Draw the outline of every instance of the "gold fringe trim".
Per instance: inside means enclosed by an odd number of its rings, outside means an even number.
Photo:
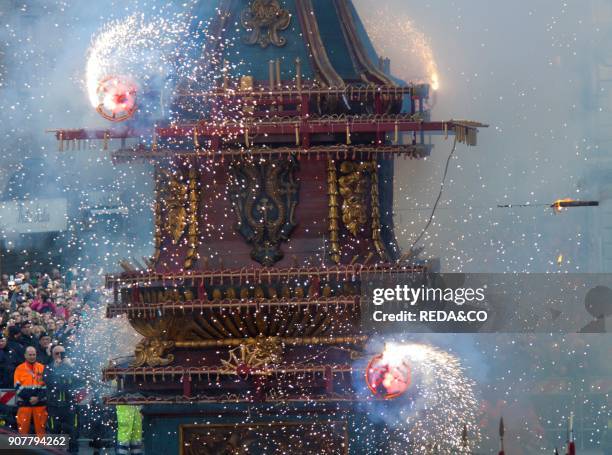
[[[195,167],[196,163],[192,163],[192,166],[189,170],[189,182],[188,186],[189,190],[189,216],[188,239],[188,244],[189,246],[186,258],[184,264],[184,269],[191,269],[197,259],[199,227],[198,222],[199,195],[198,188],[198,174]]]
[[[323,337],[269,337],[270,340],[276,340],[282,344],[297,346],[312,345],[316,344],[321,345],[359,344],[365,343],[368,339],[368,336],[363,335],[361,336],[352,336],[331,338]],[[228,338],[228,339],[193,341],[176,341],[173,345],[177,348],[201,348],[223,346],[236,346],[254,344],[260,341],[256,338]]]
[[[380,203],[378,169],[378,164],[376,160],[371,161],[371,191],[372,225],[372,239],[377,252],[381,260],[387,260],[387,255],[381,238]]]
[[[154,214],[154,254],[151,262],[155,265],[159,261],[162,243],[162,212],[160,199],[161,197],[161,189],[162,181],[158,167],[155,168],[155,191]]]
[[[339,264],[341,259],[339,237],[339,227],[340,213],[339,194],[337,180],[336,162],[330,159],[328,162],[328,198],[329,216],[330,255],[331,259],[334,263]]]

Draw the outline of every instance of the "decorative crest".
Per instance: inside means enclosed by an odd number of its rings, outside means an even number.
[[[281,242],[288,240],[290,234],[296,225],[295,210],[298,203],[298,193],[299,185],[295,178],[295,172],[298,166],[294,158],[287,160],[236,160],[230,166],[230,174],[232,178],[230,193],[237,218],[237,230],[253,248],[251,255],[253,259],[265,266],[270,266],[284,257],[280,247]]]
[[[291,15],[288,10],[282,8],[278,0],[253,0],[250,5],[241,12],[241,21],[242,25],[250,34],[245,40],[246,43],[252,45],[259,44],[262,48],[266,48],[271,44],[280,47],[284,46],[287,42],[286,38],[279,36],[279,32],[288,28],[291,20]]]

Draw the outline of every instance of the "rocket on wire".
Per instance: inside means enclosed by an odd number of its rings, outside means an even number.
[[[549,207],[553,209],[555,213],[559,213],[563,209],[567,208],[584,207],[595,207],[599,206],[599,201],[581,201],[570,199],[559,199],[551,204],[532,204],[528,203],[520,204],[498,204],[497,207],[500,208],[514,208],[545,207]]]
[[[505,428],[504,424],[503,417],[500,418],[499,428],[500,446],[500,450],[498,454],[499,455],[505,455],[504,442]]]
[[[567,441],[567,455],[576,455],[576,448],[574,438],[573,423],[573,419],[574,417],[573,412],[570,415],[568,422]]]

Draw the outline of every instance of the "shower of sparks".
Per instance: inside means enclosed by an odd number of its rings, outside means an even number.
[[[474,393],[474,384],[465,374],[462,366],[456,357],[431,345],[416,343],[399,344],[388,343],[383,354],[383,359],[391,364],[408,363],[412,369],[413,393],[408,404],[401,409],[399,418],[395,425],[398,429],[405,429],[404,433],[412,452],[416,454],[435,453],[468,453],[480,442],[480,432],[477,422],[479,404]],[[462,438],[465,424],[468,434],[467,448]]]
[[[391,14],[388,10],[380,10],[375,13],[365,16],[365,25],[375,47],[380,55],[391,59],[392,73],[405,81],[429,83],[433,90],[438,90],[440,86],[439,72],[432,48],[426,35],[418,29],[409,16],[395,11]]]
[[[146,21],[143,14],[135,14],[124,19],[108,23],[94,39],[88,53],[86,69],[86,87],[90,102],[96,108],[99,103],[97,91],[100,83],[104,78],[115,75],[135,81],[141,89],[154,84],[163,85],[172,72],[176,59],[175,53],[178,45],[187,33],[187,23],[180,15],[169,18],[157,17],[150,21]]]

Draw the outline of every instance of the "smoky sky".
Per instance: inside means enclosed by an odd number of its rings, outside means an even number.
[[[380,10],[388,12],[390,20],[384,27],[390,41],[391,69],[399,67],[406,54],[398,51],[404,38],[397,31],[395,17],[407,18],[428,38],[439,69],[441,85],[431,114],[434,119],[473,119],[491,125],[480,133],[478,147],[469,148],[459,145],[451,165],[441,202],[433,223],[421,243],[425,248],[423,256],[441,258],[443,270],[464,271],[598,272],[611,270],[610,197],[611,174],[609,65],[612,45],[609,39],[612,23],[609,1],[522,1],[506,2],[477,0],[463,1],[383,1],[355,0],[363,17]],[[424,226],[440,187],[441,171],[453,144],[436,137],[431,158],[420,161],[399,161],[396,166],[395,190],[396,230],[402,247],[408,248]],[[500,209],[497,204],[520,203],[546,204],[561,198],[600,200],[604,207],[567,211],[556,216],[544,208]]]
[[[69,255],[75,262],[110,272],[116,270],[119,258],[150,254],[151,218],[149,209],[152,183],[147,166],[137,165],[116,168],[111,162],[109,152],[100,148],[59,153],[56,140],[46,130],[63,128],[104,127],[108,126],[88,103],[84,83],[87,52],[93,37],[106,22],[124,17],[140,8],[151,10],[155,5],[144,2],[36,1],[5,1],[0,4],[0,158],[0,189],[3,193],[0,199],[17,198],[34,199],[61,195],[69,200],[69,229],[61,234],[48,256]],[[127,238],[121,225],[91,225],[83,211],[94,192],[120,200],[131,209],[133,230],[143,236]],[[6,248],[20,250],[32,246],[28,238],[8,235],[4,238]]]

